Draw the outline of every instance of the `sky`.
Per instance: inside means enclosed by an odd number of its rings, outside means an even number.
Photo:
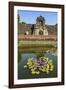
[[[28,24],[35,24],[36,22],[36,18],[41,15],[42,16],[45,18],[45,24],[49,25],[53,25],[57,24],[57,12],[53,12],[43,11],[32,11],[22,10],[18,10],[18,14],[20,15],[20,22],[26,22]]]

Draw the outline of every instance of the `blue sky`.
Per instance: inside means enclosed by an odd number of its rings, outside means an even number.
[[[22,10],[18,10],[18,14],[20,15],[20,22],[26,22],[28,24],[35,24],[36,22],[36,18],[41,15],[42,16],[45,18],[45,23],[49,25],[53,25],[57,24],[57,12],[51,12],[45,11],[47,12],[43,11],[30,11]]]

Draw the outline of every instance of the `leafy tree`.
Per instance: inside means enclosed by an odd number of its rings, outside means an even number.
[[[22,24],[27,24],[24,22],[22,22]]]
[[[18,13],[18,23],[20,23],[20,15]]]

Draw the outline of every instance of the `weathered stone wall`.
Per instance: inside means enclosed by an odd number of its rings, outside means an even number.
[[[20,24],[22,23],[18,24],[18,33],[21,34],[25,34],[26,31],[28,31],[30,36],[31,34],[31,28],[32,24]],[[56,35],[57,33],[57,26],[55,25],[46,25],[46,27],[48,31],[48,35]]]

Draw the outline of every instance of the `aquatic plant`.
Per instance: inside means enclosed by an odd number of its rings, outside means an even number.
[[[37,58],[30,58],[27,60],[27,64],[23,67],[26,68],[30,69],[30,70],[33,75],[36,74],[40,74],[42,72],[46,72],[44,73],[49,74],[49,72],[52,72],[54,68],[54,65],[52,60],[46,57],[41,57]]]

